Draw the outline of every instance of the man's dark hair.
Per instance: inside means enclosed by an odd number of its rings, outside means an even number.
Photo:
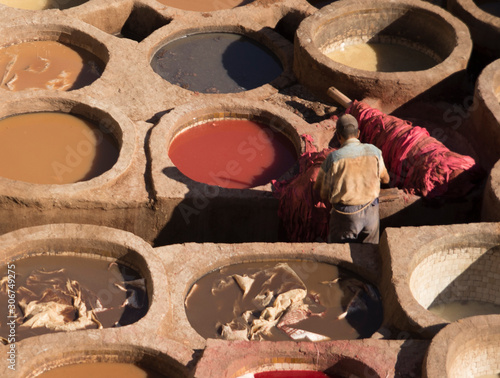
[[[341,136],[342,138],[347,139],[354,137],[358,137],[357,136],[359,130],[358,127],[358,123],[355,117],[349,114],[344,114],[338,119],[336,129],[337,134]]]

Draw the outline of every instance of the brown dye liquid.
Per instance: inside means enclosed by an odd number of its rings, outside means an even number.
[[[322,340],[355,339],[359,337],[369,337],[381,324],[381,305],[378,297],[372,300],[364,291],[365,284],[342,271],[333,265],[308,261],[287,261],[286,265],[293,270],[303,283],[298,281],[291,273],[276,262],[265,262],[237,264],[220,269],[204,276],[193,285],[185,301],[187,316],[194,329],[204,338],[222,338],[221,327],[230,323],[235,324],[241,321],[241,314],[252,312],[257,318],[264,308],[259,298],[263,296],[272,295],[271,305],[281,291],[297,289],[305,284],[307,295],[303,301],[308,307],[307,312],[292,312],[290,308],[280,319],[277,326],[272,328],[270,334],[260,334],[252,339],[261,340]],[[233,275],[255,277],[254,283],[245,295]],[[282,323],[302,331],[291,337]],[[345,313],[347,307],[349,311],[347,316],[339,316]],[[312,316],[302,316],[307,313]]]
[[[440,304],[429,307],[429,311],[451,322],[467,317],[479,315],[500,314],[500,305],[496,305],[496,304],[478,301],[470,301],[460,301]]]
[[[438,64],[433,58],[419,51],[402,45],[378,43],[360,44],[348,45],[341,49],[332,51],[326,54],[329,58],[339,63],[358,69],[375,72],[390,72],[413,71],[426,70]]]
[[[0,49],[0,88],[15,91],[39,89],[50,89],[66,91],[78,89],[90,84],[101,76],[104,65],[92,54],[83,49],[74,46],[70,46],[54,41],[37,41],[21,43]]]
[[[136,271],[115,261],[86,257],[62,255],[45,255],[31,257],[11,262],[15,266],[10,273],[5,265],[1,270],[0,303],[8,303],[9,294],[15,291],[15,312],[11,313],[6,305],[0,307],[0,337],[8,339],[10,327],[6,322],[16,319],[16,341],[26,338],[52,332],[91,328],[99,328],[99,322],[103,328],[122,326],[134,323],[146,314],[148,303],[144,281]],[[8,278],[13,270],[15,274],[15,287],[8,285]]]
[[[106,363],[88,363],[69,365],[56,368],[39,375],[39,377],[48,378],[90,378],[111,378],[115,377],[126,378],[161,378],[165,376],[144,369],[133,364],[125,363]]]
[[[188,0],[190,1],[182,0],[156,0],[161,3],[172,7],[184,10],[206,12],[233,8],[251,3],[254,0]]]
[[[0,4],[3,4],[15,8],[30,10],[60,9],[66,9],[80,5],[88,1],[89,0],[0,0]]]
[[[0,121],[0,176],[10,179],[40,184],[65,184],[88,180],[105,172],[111,168],[118,159],[119,149],[115,140],[110,134],[102,131],[94,124],[84,119],[69,114],[52,112],[26,114],[9,117]]]

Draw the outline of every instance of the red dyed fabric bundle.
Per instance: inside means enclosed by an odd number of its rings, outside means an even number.
[[[383,113],[362,102],[355,101],[345,113],[352,114],[358,120],[360,132],[360,140],[364,143],[369,143],[378,147],[382,152],[385,164],[391,176],[390,185],[406,190],[411,193],[430,198],[442,196],[447,194],[451,196],[452,192],[448,192],[450,182],[464,172],[475,172],[479,170],[474,159],[451,151],[435,138],[431,137],[426,129],[418,126],[414,126],[409,122]],[[462,179],[460,181],[460,188],[454,188],[453,195],[458,196],[466,194],[473,186],[472,180]],[[473,180],[474,175],[469,176]]]
[[[279,199],[278,215],[282,221],[288,237],[291,242],[327,241],[329,216],[331,205],[323,203],[319,196],[319,194],[313,187],[321,165],[327,156],[333,149],[326,149],[320,152],[313,146],[311,136],[301,136],[306,139],[306,152],[298,159],[299,173],[292,178],[287,180],[279,181],[274,180],[272,183],[274,187],[274,196]]]

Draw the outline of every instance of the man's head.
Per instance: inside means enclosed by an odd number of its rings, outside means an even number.
[[[344,141],[352,138],[358,138],[359,134],[358,123],[355,117],[349,114],[344,114],[338,119],[336,128],[336,132],[339,139],[342,143],[341,137]]]

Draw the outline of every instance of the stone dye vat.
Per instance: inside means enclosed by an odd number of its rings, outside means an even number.
[[[207,338],[221,337],[221,331],[230,338],[248,339],[250,333],[255,340],[322,340],[334,338],[368,338],[379,328],[382,318],[375,288],[361,283],[376,281],[377,265],[375,247],[363,245],[351,252],[347,245],[328,246],[313,244],[290,245],[281,243],[268,245],[263,243],[242,244],[238,246],[188,243],[157,248],[169,275],[177,277],[171,290],[174,317],[172,325],[164,323],[161,328],[164,334],[175,340],[181,340],[194,349],[204,346]],[[240,268],[234,264],[257,267],[257,275],[239,275],[233,279],[234,268]],[[307,309],[313,312],[324,312],[326,324],[339,326],[324,330],[325,324],[319,325]],[[302,301],[309,305],[300,307],[304,283],[308,288],[308,297]],[[216,306],[229,312],[222,316],[208,307]],[[363,264],[352,264],[352,259],[364,255]],[[224,272],[212,286],[212,279],[222,267]],[[273,279],[260,287],[267,273],[271,276],[276,273]],[[261,303],[254,310],[255,320],[248,316],[257,303]],[[279,329],[272,329],[271,318],[275,319]],[[342,272],[338,281],[334,279],[337,268]],[[240,290],[244,285],[247,289],[242,301]],[[245,323],[254,325],[253,332],[248,332]],[[185,263],[181,265],[172,262],[181,257]],[[263,272],[259,264],[272,267]],[[345,292],[345,297],[339,301],[339,292]],[[348,271],[361,278],[351,279]],[[196,310],[204,306],[202,314]],[[286,277],[282,286],[280,277]],[[327,338],[319,333],[328,332]],[[218,330],[217,321],[222,328]],[[236,311],[233,315],[231,307]],[[260,311],[264,315],[259,318]]]
[[[117,160],[119,151],[117,143],[111,135],[103,133],[98,126],[82,118],[70,114],[53,112],[40,112],[11,116],[0,121],[0,161],[5,162],[0,167],[0,176],[8,179],[41,184],[64,184],[85,181],[101,175],[112,168]]]
[[[235,93],[250,90],[271,82],[282,74],[281,64],[276,56],[268,49],[250,38],[240,34],[218,32],[193,34],[169,42],[160,48],[152,57],[151,64],[154,71],[166,80],[188,90],[204,93]]]
[[[298,156],[303,150],[304,143],[300,136],[306,132],[304,123],[295,115],[277,107],[257,102],[227,99],[223,101],[197,101],[180,106],[162,118],[153,129],[149,142],[152,159],[153,187],[158,203],[158,210],[166,213],[165,217],[167,221],[160,235],[158,242],[170,244],[174,242],[185,241],[250,240],[276,240],[278,234],[277,201],[271,194],[271,176],[277,178],[293,165],[292,155]],[[208,154],[197,155],[199,148],[178,147],[189,149],[181,152],[190,155],[195,169],[197,164],[205,164],[208,175],[205,181],[213,185],[195,181],[185,176],[194,177],[180,166],[175,166],[170,150],[177,139],[205,124],[210,129],[213,122],[230,125],[236,134],[247,124],[254,130],[250,135],[245,131],[240,135],[236,146],[226,146],[222,136],[214,135],[217,146],[211,153],[221,153],[223,147],[231,157],[218,166],[207,164]],[[275,148],[269,149],[277,142],[284,143],[284,154],[273,159]],[[259,160],[265,150],[269,160],[263,165]],[[262,170],[271,164],[278,167],[277,171]],[[212,149],[212,142],[201,147]],[[200,230],[195,233],[193,226]],[[240,176],[246,172],[248,177]],[[257,125],[266,125],[264,129]],[[251,167],[256,162],[258,167]]]
[[[294,145],[285,135],[263,124],[249,120],[228,118],[194,125],[184,130],[175,137],[168,147],[168,155],[177,168],[188,177],[199,182],[229,188],[249,188],[264,185],[279,177],[292,167],[297,158],[297,153]]]
[[[496,60],[485,68],[481,73],[476,82],[473,102],[469,110],[470,114],[470,118],[466,124],[466,128],[464,132],[471,141],[480,157],[481,164],[489,171],[500,158],[500,152],[498,148],[500,141],[500,103],[499,99],[500,87],[500,60]],[[495,210],[491,209],[493,214]]]
[[[144,316],[148,307],[145,280],[134,270],[114,260],[99,259],[87,256],[75,256],[75,252],[67,251],[56,255],[52,254],[38,255],[11,261],[8,265],[2,267],[2,272],[15,272],[15,291],[1,290],[0,299],[6,304],[10,293],[14,291],[18,306],[14,311],[2,311],[2,317],[6,319],[11,316],[18,320],[16,339],[20,340],[50,332],[56,332],[115,327],[123,326],[134,323]],[[9,328],[3,321],[0,327],[2,341],[8,342]],[[14,276],[6,274],[3,279],[8,278]]]
[[[161,3],[175,8],[191,11],[203,12],[207,12],[219,10],[232,8],[245,5],[250,3],[254,0],[228,0],[224,1],[210,0],[195,0],[187,2],[180,0],[156,0]]]
[[[422,340],[412,340],[412,344],[399,340],[371,340],[327,341],[319,343],[269,342],[252,343],[241,341],[231,342],[209,339],[202,357],[196,366],[195,377],[236,377],[240,378],[291,377],[317,377],[327,377],[334,378],[414,376],[420,376],[422,363],[429,342]],[[292,375],[301,371],[307,371],[306,375]]]
[[[424,2],[406,1],[402,0],[396,3],[387,1],[360,4],[356,1],[336,2],[322,9],[302,22],[296,34],[294,47],[295,51],[294,71],[300,82],[324,98],[329,87],[333,86],[351,98],[360,100],[367,97],[379,99],[388,110],[394,109],[419,95],[430,95],[427,91],[450,91],[454,84],[460,84],[459,76],[464,73],[471,50],[472,45],[466,26],[439,7]],[[407,49],[424,57],[426,62],[416,67],[412,66],[405,68],[404,60],[396,67],[384,67],[384,72],[371,72],[364,69],[354,68],[330,59],[327,54],[352,48],[366,43],[382,47],[394,53],[394,49]],[[378,64],[382,60],[377,58]]]
[[[89,0],[67,0],[63,1],[51,0],[1,0],[0,3],[6,5],[10,7],[29,10],[34,10],[57,9],[65,9],[74,7],[80,5],[84,3]]]
[[[10,334],[3,320],[1,326],[2,339],[5,344],[50,332],[61,332],[90,329],[119,328],[135,324],[143,324],[147,313],[155,307],[164,312],[168,305],[165,291],[153,289],[155,277],[166,283],[161,266],[153,267],[153,263],[158,263],[149,246],[142,240],[123,231],[93,226],[62,224],[22,229],[2,236],[2,277],[4,282],[12,278],[15,283],[15,288],[3,284],[1,296],[5,299],[15,292],[16,305],[1,311],[6,319],[8,314],[16,318],[17,328],[15,340],[9,340]],[[149,312],[151,318],[163,317],[162,313]],[[153,293],[163,302],[154,304]]]
[[[3,78],[0,87],[12,91],[42,89],[73,90],[89,85],[102,75],[103,65],[95,56],[80,48],[67,46],[56,41],[34,41],[8,46],[0,50],[0,74]]]
[[[0,374],[14,378],[55,377],[99,377],[164,378],[168,377],[177,378],[184,378],[192,376],[191,371],[187,366],[191,364],[193,351],[180,344],[167,339],[155,337],[154,332],[148,333],[138,331],[137,333],[129,332],[125,328],[117,332],[111,332],[91,330],[75,333],[69,338],[63,334],[50,334],[17,342],[18,353],[16,370],[10,370],[4,362],[0,362]],[[39,347],[42,345],[50,346],[49,348]]]
[[[63,118],[70,115],[89,121],[95,126],[90,134],[86,131],[81,140],[77,138],[74,143],[63,143],[60,160],[49,162],[49,175],[54,171],[56,177],[67,178],[74,175],[87,161],[94,173],[86,177],[80,176],[79,182],[55,184],[50,182],[41,184],[23,181],[0,177],[0,197],[14,199],[1,202],[2,219],[0,223],[1,234],[19,228],[42,224],[66,222],[70,223],[81,222],[114,226],[118,228],[132,230],[148,239],[140,230],[148,233],[155,232],[147,220],[149,199],[143,182],[145,166],[136,146],[137,132],[133,123],[114,107],[102,102],[98,104],[93,100],[75,92],[36,92],[32,94],[16,92],[0,105],[0,117],[7,121],[13,115],[38,116],[41,112],[62,113]],[[96,159],[90,159],[92,139],[98,149],[105,146],[107,140],[115,140],[118,151],[113,159],[96,171]],[[34,146],[46,152],[47,148],[36,145],[36,140]],[[75,135],[79,138],[81,133],[77,130]],[[58,138],[49,138],[51,143]],[[107,211],[95,211],[96,208]]]
[[[445,325],[453,320],[467,316],[494,313],[500,313],[500,298],[498,288],[500,284],[500,233],[499,225],[495,223],[478,224],[396,229],[386,229],[381,245],[381,249],[384,267],[381,286],[384,297],[384,308],[386,316],[399,328],[427,337],[432,336]]]
[[[481,378],[496,377],[500,376],[500,345],[498,341],[500,337],[500,315],[492,315],[490,316],[478,316],[465,319],[449,324],[434,337],[427,351],[424,363],[424,372],[423,377],[427,378],[436,377],[451,377],[455,378],[476,377]]]
[[[469,28],[474,44],[474,48],[486,56],[495,59],[500,58],[500,46],[496,42],[500,35],[500,8],[497,1],[485,0],[448,0],[447,7],[450,12],[462,20]]]

